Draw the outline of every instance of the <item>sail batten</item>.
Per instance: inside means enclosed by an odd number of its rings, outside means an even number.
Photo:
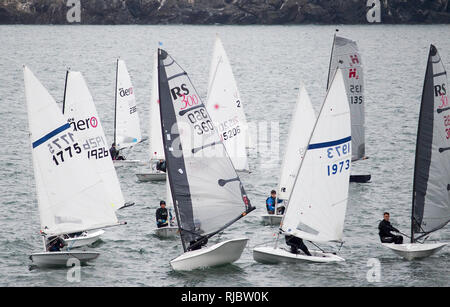
[[[196,244],[195,241],[215,234],[232,224],[238,216],[252,208],[248,199],[246,193],[221,140],[204,105],[200,99],[186,72],[176,63],[169,65],[174,59],[163,50],[159,48],[158,55],[158,69],[161,127],[170,189],[177,218],[184,250],[188,252],[190,244]],[[169,80],[167,75],[179,77]]]
[[[431,44],[428,58],[420,110],[417,137],[413,187],[411,229],[411,238],[412,242],[445,226],[450,220],[450,196],[448,188],[450,181],[450,151],[445,150],[450,147],[449,116],[446,111],[450,109],[448,105],[448,82],[445,69],[436,47]]]

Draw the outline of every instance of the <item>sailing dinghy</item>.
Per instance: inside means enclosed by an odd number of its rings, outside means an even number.
[[[448,243],[424,243],[429,235],[442,228],[450,221],[450,128],[446,128],[450,125],[450,108],[448,94],[448,84],[447,73],[440,56],[435,46],[431,44],[429,52],[421,103],[418,127],[414,173],[412,203],[410,243],[398,244],[382,243],[382,245],[390,249],[398,255],[408,260],[424,258],[433,255]]]
[[[316,116],[307,92],[305,87],[301,84],[294,113],[291,120],[286,150],[281,169],[281,173],[279,182],[277,195],[278,199],[284,200],[284,206],[286,207],[299,168],[307,147],[310,136],[316,120]],[[262,223],[265,225],[280,225],[283,215],[278,213],[278,203],[276,202],[275,214],[266,214],[262,215]]]
[[[125,149],[129,149],[141,142],[146,141],[141,136],[140,121],[136,104],[136,100],[133,87],[129,73],[126,66],[125,61],[117,58],[116,75],[115,100],[114,136],[114,141],[117,150],[122,151]],[[129,160],[114,160],[114,166],[120,166],[132,164],[141,162],[138,160]]]
[[[76,134],[72,132],[71,126],[65,119],[53,98],[28,68],[24,65],[24,79],[33,163],[41,227],[41,234],[43,235],[44,251],[31,254],[30,259],[38,266],[66,265],[69,259],[77,258],[83,263],[93,260],[99,256],[99,252],[81,251],[60,251],[50,252],[46,250],[49,239],[67,234],[99,229],[119,225],[115,212],[109,201],[104,183],[83,152],[82,144]]]
[[[322,107],[307,144],[307,148],[298,171],[280,227],[281,234],[293,236],[313,242],[342,242],[343,229],[348,196],[349,180],[351,164],[351,152],[350,147],[351,135],[350,112],[345,90],[345,85],[342,71],[338,69],[333,79]],[[253,253],[254,259],[259,262],[264,263],[295,262],[303,261],[316,262],[337,262],[345,260],[335,254],[322,251],[311,251],[311,257],[304,254],[293,254],[290,250],[276,245],[274,247],[266,246],[255,247]]]
[[[109,152],[106,139],[92,96],[82,75],[80,72],[67,70],[62,112],[71,127],[74,134],[76,134],[81,143],[80,145],[93,168],[100,176],[106,187],[111,206],[117,210],[132,205],[131,203],[125,203],[118,178]],[[67,234],[63,236],[69,247],[74,248],[91,244],[98,240],[104,232],[103,229],[91,232],[84,232],[75,236]]]
[[[199,268],[229,264],[239,259],[247,243],[248,238],[238,238],[207,246],[208,239],[219,233],[255,209],[251,205],[244,188],[206,109],[187,74],[166,51],[158,49],[158,58],[159,90],[161,126],[170,187],[182,244],[185,253],[169,262],[174,270],[191,270]]]
[[[178,234],[179,236],[179,231],[178,226],[175,225],[175,216],[172,216],[172,212],[171,211],[173,207],[172,197],[169,180],[167,178],[166,183],[166,200],[167,206],[169,213],[169,225],[165,227],[156,228],[154,231],[156,236],[162,239],[175,238]]]
[[[162,136],[161,132],[160,107],[158,85],[158,56],[156,51],[154,57],[154,61],[152,81],[152,88],[149,111],[149,116],[150,120],[149,127],[149,134],[150,170],[142,173],[137,173],[136,175],[141,182],[158,181],[166,181],[166,173],[156,170],[156,162],[160,160],[165,160]]]
[[[220,39],[217,35],[209,75],[208,96],[206,106],[221,139],[234,166],[237,171],[249,172],[248,158],[247,153],[247,140],[248,126],[243,105],[232,70],[229,60]]]
[[[338,36],[335,33],[334,37],[330,61],[327,85],[327,91],[337,67],[341,68],[343,71],[351,114],[352,134],[352,161],[364,160],[369,158],[365,154],[365,110],[364,81],[364,74],[361,55],[356,42],[349,39]],[[350,175],[350,181],[353,182],[365,183],[371,180],[371,175],[365,174],[363,175]]]

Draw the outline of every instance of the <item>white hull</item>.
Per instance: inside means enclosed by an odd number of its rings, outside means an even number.
[[[96,231],[91,231],[87,232],[87,233],[75,238],[64,239],[67,245],[66,247],[70,249],[72,248],[76,248],[92,244],[98,240],[99,240],[101,235],[103,235],[105,231],[103,230],[100,230]]]
[[[160,181],[166,181],[166,173],[164,172],[156,172],[154,173],[148,173],[136,174],[136,175],[141,182]]]
[[[283,215],[275,214],[265,214],[261,216],[263,225],[266,225],[279,226],[283,217]]]
[[[35,265],[40,266],[66,266],[68,260],[74,258],[78,259],[81,263],[85,263],[93,260],[97,258],[100,254],[96,252],[84,252],[86,251],[74,252],[61,251],[59,252],[50,252],[34,253],[29,257]]]
[[[328,253],[324,253],[320,251],[309,251],[313,256],[308,256],[299,251],[299,254],[294,254],[287,250],[283,248],[265,247],[256,247],[253,251],[253,256],[255,261],[262,263],[271,264],[276,264],[284,262],[297,263],[304,262],[302,263],[309,262],[322,263],[341,262],[346,260],[334,254]]]
[[[168,227],[156,228],[155,231],[154,230],[156,236],[160,238],[173,238],[179,235],[179,231],[178,227],[170,226],[166,226]]]
[[[401,257],[405,259],[410,261],[415,259],[419,259],[428,257],[434,254],[444,247],[448,243],[436,243],[424,244],[416,243],[402,244],[386,243],[382,243],[383,246],[388,248]]]
[[[172,260],[170,263],[174,270],[185,271],[208,267],[218,266],[232,263],[239,259],[247,243],[248,239],[246,238],[238,238],[219,243],[209,247],[205,247],[199,250],[191,251],[187,252]]]

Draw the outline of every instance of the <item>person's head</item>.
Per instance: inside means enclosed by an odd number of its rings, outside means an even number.
[[[389,212],[384,212],[383,217],[385,221],[389,221],[390,216]]]
[[[166,204],[164,200],[161,200],[160,203],[160,207],[164,209],[166,206]]]
[[[165,161],[162,159],[160,159],[159,162],[162,163]]]
[[[276,197],[276,191],[274,190],[271,191],[271,196],[274,197]]]
[[[112,148],[113,146],[115,149],[116,145],[114,141],[112,144]]]

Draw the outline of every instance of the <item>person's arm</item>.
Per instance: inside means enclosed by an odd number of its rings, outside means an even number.
[[[284,201],[282,199],[278,199],[277,203],[282,203]]]

